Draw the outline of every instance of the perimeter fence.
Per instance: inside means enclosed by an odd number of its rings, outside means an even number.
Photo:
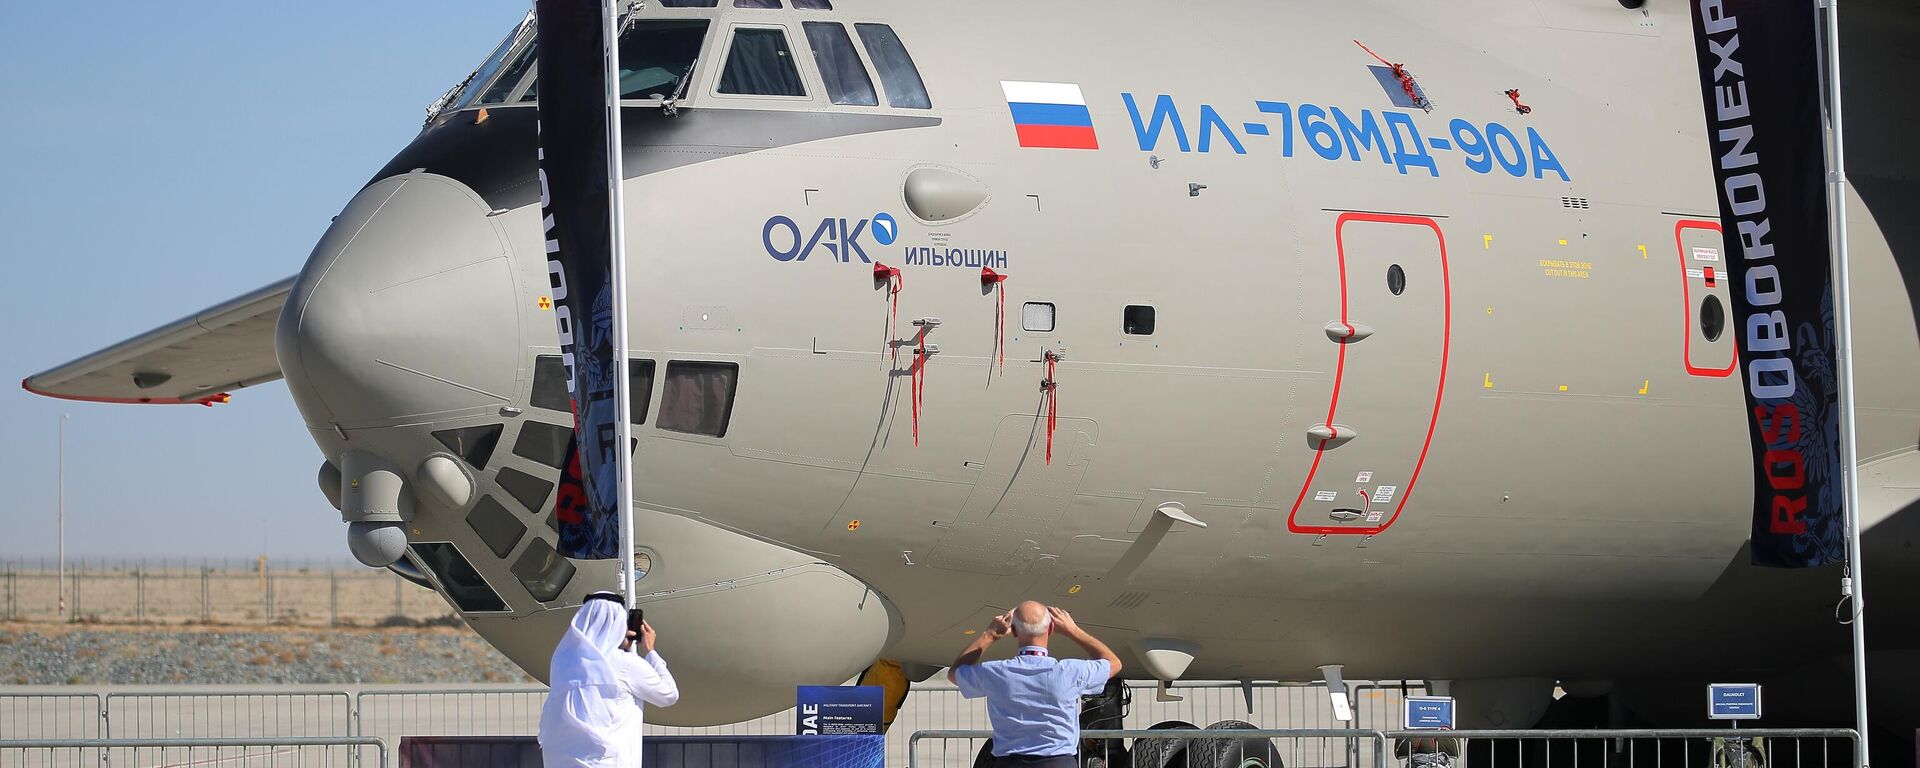
[[[457,623],[457,617],[443,598],[388,571],[330,561],[281,561],[259,558],[252,560],[80,560],[67,562],[64,579],[56,562],[41,560],[0,562],[0,621],[67,621],[97,623],[220,624],[271,624],[305,626],[371,626],[385,624]]]
[[[240,690],[109,691],[96,693],[0,692],[0,718],[8,738],[62,739],[362,737],[397,744],[402,736],[488,736],[536,734],[546,688],[535,683],[444,688],[420,686],[375,687],[354,691],[301,687],[280,691]],[[1133,704],[1121,726],[1140,729],[1172,722],[1196,727],[1229,721],[1295,729],[1334,729],[1324,684],[1261,683],[1189,681],[1162,692],[1154,684],[1134,681],[1124,687]],[[888,765],[906,765],[911,733],[937,729],[983,729],[989,726],[983,700],[965,700],[951,684],[940,681],[916,684],[888,732]],[[1420,682],[1352,683],[1357,723],[1374,728],[1399,727],[1401,697],[1424,692]],[[649,734],[698,736],[795,734],[795,715],[790,710],[731,725],[687,728],[647,724]]]
[[[387,768],[389,761],[387,745],[377,738],[332,737],[328,738],[210,739],[86,739],[0,740],[0,768],[92,768],[96,766],[212,766],[216,765],[271,766],[278,768]]]
[[[1403,765],[1409,768],[1593,768],[1859,768],[1857,732],[1842,729],[1427,731],[1348,729],[1264,729],[1227,727],[1203,729],[1163,729],[1086,730],[1082,734],[1095,751],[1081,758],[1097,758],[1102,766],[1129,765],[1138,768],[1384,768]],[[992,734],[986,730],[922,730],[908,737],[907,768],[967,768],[973,765]]]

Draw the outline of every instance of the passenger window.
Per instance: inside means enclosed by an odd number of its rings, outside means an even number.
[[[671,431],[715,437],[725,437],[737,381],[738,365],[731,363],[672,361],[667,366],[662,399],[662,410],[657,422],[659,428]]]
[[[734,7],[738,9],[780,9],[782,6],[779,0],[734,0]]]
[[[776,96],[805,96],[805,89],[801,82],[784,30],[773,28],[741,28],[736,30],[718,90],[726,94]]]
[[[886,90],[890,107],[930,109],[930,100],[922,80],[910,56],[891,27],[883,24],[856,24],[856,28],[879,75]]]
[[[830,0],[793,0],[793,8],[801,10],[816,10],[829,11],[833,10]]]
[[[839,105],[875,106],[879,103],[872,82],[843,24],[829,22],[805,22],[803,26],[832,103]]]
[[[620,39],[620,80],[622,99],[670,98],[679,88],[681,79],[688,77],[704,42],[709,22],[701,19],[667,19],[636,22]]]
[[[416,560],[433,575],[450,601],[463,613],[507,611],[506,604],[452,544],[443,542],[422,542],[411,545]]]
[[[665,8],[711,8],[716,6],[716,0],[662,0],[661,6]]]
[[[1153,335],[1155,327],[1155,308],[1151,306],[1135,305],[1128,305],[1123,312],[1123,333],[1130,335]]]
[[[1055,305],[1051,303],[1028,302],[1023,305],[1022,318],[1022,326],[1024,330],[1034,332],[1052,332],[1055,328]]]

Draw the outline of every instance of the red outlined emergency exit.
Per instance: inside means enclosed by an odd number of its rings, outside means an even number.
[[[1334,328],[1346,327],[1346,340],[1330,340],[1336,373],[1324,420],[1310,431],[1311,463],[1287,521],[1292,533],[1368,535],[1388,530],[1407,507],[1430,447],[1443,399],[1451,337],[1450,273],[1444,235],[1436,220],[1425,217],[1349,212],[1339,215],[1334,226],[1340,285],[1340,315]]]

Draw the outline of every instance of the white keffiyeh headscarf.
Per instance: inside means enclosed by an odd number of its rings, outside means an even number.
[[[609,756],[623,751],[610,740],[623,722],[637,713],[639,705],[620,689],[612,659],[625,639],[627,613],[621,603],[602,599],[588,599],[576,613],[552,657],[549,695],[542,718],[541,743],[550,753],[556,750],[590,760],[594,753]]]

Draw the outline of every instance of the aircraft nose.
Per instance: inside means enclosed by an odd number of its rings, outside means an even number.
[[[514,305],[515,288],[508,239],[482,199],[466,186],[445,177],[417,171],[371,183],[352,200],[321,239],[296,282],[277,330],[277,349],[283,374],[310,429],[332,431],[396,426],[492,412],[510,403],[523,344]]]

